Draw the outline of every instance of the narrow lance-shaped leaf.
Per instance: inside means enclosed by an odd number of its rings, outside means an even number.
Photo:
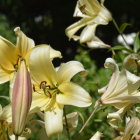
[[[134,43],[134,52],[137,53],[140,48],[140,42],[139,35],[139,31],[136,35]]]

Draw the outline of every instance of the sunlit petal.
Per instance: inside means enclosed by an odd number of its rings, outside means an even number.
[[[10,80],[10,78],[9,73],[7,73],[1,69],[0,70],[0,84],[4,83]]]
[[[50,101],[50,100],[45,94],[41,93],[34,92],[33,94],[33,98],[31,106],[31,110],[30,108],[31,111],[37,108],[40,108],[41,111],[45,110],[48,105],[49,105]]]
[[[41,44],[43,45],[38,45],[34,47],[49,47],[50,49],[50,57],[53,61],[54,58],[62,58],[61,52],[54,49],[49,45],[45,44]]]
[[[126,74],[128,82],[128,90],[129,94],[133,93],[134,91],[140,87],[140,77],[133,74],[128,71],[126,71]]]
[[[104,94],[102,95],[101,99],[106,98],[104,97],[110,96],[110,95],[113,91],[118,81],[120,71],[119,73],[119,69],[115,61],[111,58],[107,58],[104,65],[105,65],[106,68],[110,68],[114,70],[114,71],[111,78],[110,83],[109,81],[108,87]]]
[[[31,54],[30,57],[29,67],[31,72],[31,75],[34,81],[35,81],[39,86],[42,81],[46,81],[48,85],[52,86],[56,85],[57,81],[56,83],[56,74],[55,70],[51,61],[50,54],[50,47],[38,47],[34,49]]]
[[[73,76],[82,71],[84,71],[84,67],[83,66],[80,62],[76,61],[72,61],[65,63],[61,64],[61,65],[57,72],[58,78],[58,82],[60,85],[63,81],[64,82],[70,81]]]
[[[97,26],[97,24],[92,24],[94,25],[89,25],[85,27],[81,33],[80,38],[80,42],[83,43],[91,41],[95,35],[95,31]]]
[[[16,45],[19,50],[19,54],[23,57],[25,57],[29,50],[33,48],[35,45],[33,40],[29,38],[21,31],[19,27],[16,27],[14,30],[18,37],[17,38],[17,44]]]
[[[0,51],[1,49],[0,54],[0,64],[3,69],[8,72],[11,72],[15,70],[14,66],[17,62],[17,60],[18,56],[16,47],[10,42],[4,38],[0,36]]]
[[[46,112],[45,113],[44,120],[45,118],[45,125],[46,131],[48,136],[52,136],[50,135],[61,133],[63,129],[63,106],[59,105],[56,104],[53,109]]]
[[[101,48],[110,48],[111,46],[107,44],[106,44],[102,41],[96,36],[94,36],[90,42],[87,42],[87,46],[90,48],[94,49]]]
[[[79,29],[83,27],[87,24],[89,23],[89,24],[93,22],[92,20],[91,22],[91,18],[84,18],[79,21],[73,24],[67,28],[65,32],[66,32],[66,34],[69,38],[73,38],[72,37]]]
[[[79,107],[86,107],[91,105],[92,103],[91,98],[88,92],[86,91],[78,85],[71,82],[64,82],[66,83],[62,83],[59,87],[59,89],[62,93],[63,94],[58,94],[56,98],[57,102],[61,104],[68,105],[73,105]]]

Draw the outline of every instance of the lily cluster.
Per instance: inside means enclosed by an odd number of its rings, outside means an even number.
[[[70,81],[73,76],[80,72],[85,71],[84,67],[80,62],[76,61],[72,61],[65,63],[61,64],[59,68],[55,68],[52,62],[53,59],[57,57],[61,58],[62,57],[60,52],[56,50],[45,44],[36,46],[34,45],[34,41],[26,36],[20,29],[18,26],[14,31],[17,35],[17,42],[16,46],[7,40],[2,37],[0,39],[0,46],[1,52],[0,57],[6,58],[2,60],[0,64],[1,76],[0,82],[2,83],[10,81],[10,97],[11,103],[8,107],[8,111],[6,106],[3,110],[6,110],[6,113],[1,115],[1,119],[5,121],[1,121],[2,128],[6,131],[12,123],[11,130],[11,134],[9,133],[10,137],[13,133],[16,137],[24,135],[28,116],[32,116],[30,115],[41,111],[44,116],[46,134],[49,136],[63,132],[63,111],[64,105],[73,105],[79,107],[87,107],[91,105],[91,98],[88,92],[78,85]],[[8,121],[10,118],[11,122]],[[6,122],[6,127],[4,122]]]
[[[92,103],[92,99],[86,90],[71,80],[77,74],[85,71],[84,67],[79,61],[71,61],[61,64],[57,68],[53,64],[53,58],[62,58],[61,52],[52,48],[49,44],[35,45],[34,41],[28,37],[17,27],[14,31],[17,36],[16,46],[6,39],[0,36],[0,84],[10,81],[9,92],[9,97],[10,101],[9,105],[2,107],[0,104],[0,139],[3,140],[22,140],[26,140],[30,133],[36,133],[36,124],[41,126],[39,137],[43,139],[47,138],[55,134],[60,134],[63,130],[63,126],[67,126],[68,132],[77,127],[78,123],[78,113],[75,112],[65,115],[65,106],[70,105],[78,107],[89,107]],[[135,106],[140,102],[140,90],[139,92],[140,82],[139,71],[140,61],[139,59],[140,41],[137,34],[133,52],[132,48],[126,48],[122,51],[126,56],[123,62],[122,69],[120,72],[119,67],[114,58],[107,58],[104,64],[105,68],[109,68],[113,70],[109,83],[98,91],[101,97],[95,103],[95,109],[80,131],[82,131],[97,109],[103,106],[111,106],[115,108],[116,112],[108,113],[107,118],[109,121],[109,125],[118,131],[120,136],[115,139],[118,140],[129,140],[134,138],[139,132],[140,119],[137,117],[136,112],[140,112],[138,107]],[[97,26],[102,25],[106,25],[113,20],[112,16],[108,9],[104,5],[104,0],[82,0],[78,0],[75,8],[74,17],[80,17],[81,19],[77,22],[73,24],[66,29],[66,34],[70,39],[72,38],[86,44],[90,48],[110,48],[110,46],[101,41],[95,34]],[[100,140],[104,133],[97,131],[91,138],[90,140]],[[121,129],[120,130],[119,123],[126,119],[125,125],[126,124],[125,128]],[[75,35],[82,27],[83,29],[80,35]],[[33,119],[35,114],[41,119]]]

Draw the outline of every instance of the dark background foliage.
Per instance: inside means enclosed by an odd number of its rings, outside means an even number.
[[[14,29],[14,27],[19,26],[27,35],[35,40],[36,44],[41,44],[46,43],[51,45],[52,47],[61,51],[63,55],[63,61],[71,60],[74,58],[77,48],[78,44],[73,41],[69,41],[65,34],[65,29],[74,22],[78,20],[78,19],[72,17],[76,4],[76,0],[0,0],[0,15],[5,16],[6,21],[8,25],[7,25],[9,30]],[[105,5],[112,13],[118,24],[120,25],[125,22],[132,24],[133,25],[129,27],[125,33],[136,32],[139,30],[140,24],[139,8],[140,4],[140,0],[106,0]],[[111,45],[114,45],[116,35],[118,34],[112,23],[107,26],[99,26],[96,34],[105,42]],[[103,64],[105,58],[110,54],[105,50],[93,50],[91,56],[98,61],[99,66]],[[6,37],[8,36],[7,33],[3,32],[3,25],[0,29],[0,34]],[[0,25],[2,24],[2,19],[0,19]],[[11,41],[13,39],[7,38]],[[102,60],[101,58],[102,55]]]

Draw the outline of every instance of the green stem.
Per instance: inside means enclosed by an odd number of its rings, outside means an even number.
[[[122,33],[119,28],[119,27],[116,22],[114,18],[113,20],[112,20],[114,25],[121,36],[124,41],[125,44],[127,49],[131,49],[130,48]]]
[[[64,114],[66,126],[67,136],[68,136],[68,140],[71,140],[70,136],[70,132],[69,131],[67,119],[66,115],[65,106],[64,109]]]
[[[81,133],[87,125],[88,123],[91,119],[97,110],[98,106],[99,108],[100,102],[98,102],[97,106],[96,106],[89,117],[80,130],[79,133]]]
[[[60,134],[58,134],[57,137],[58,140],[60,140]]]
[[[15,136],[15,140],[18,140],[18,136],[16,134]]]

